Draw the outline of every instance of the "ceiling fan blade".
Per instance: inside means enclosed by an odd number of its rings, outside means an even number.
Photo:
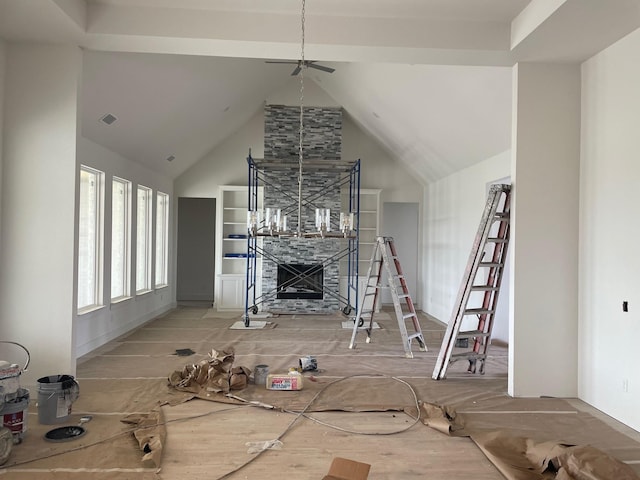
[[[306,65],[310,68],[312,68],[316,69],[330,73],[332,73],[336,70],[335,69],[321,65],[311,62],[310,62]]]
[[[276,64],[297,64],[300,62],[298,61],[285,61],[287,60],[279,61],[274,61],[266,60],[265,63]]]
[[[295,76],[299,74],[301,70],[301,66],[299,65],[298,65],[291,74],[291,76]]]

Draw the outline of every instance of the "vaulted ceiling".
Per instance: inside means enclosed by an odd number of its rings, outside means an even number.
[[[305,0],[305,57],[336,69],[333,74],[306,68],[303,75],[326,91],[356,123],[426,184],[511,148],[511,66],[520,61],[580,62],[640,26],[640,0]],[[127,158],[174,179],[249,120],[262,106],[267,97],[290,81],[294,65],[265,63],[267,59],[299,60],[301,53],[301,0],[0,0],[0,37],[9,42],[40,42],[78,45],[84,49],[81,125],[84,136]],[[118,118],[110,127],[99,119],[108,112]]]

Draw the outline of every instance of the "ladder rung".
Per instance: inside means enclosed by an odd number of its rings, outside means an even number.
[[[470,351],[472,352],[467,352],[455,353],[451,355],[451,358],[471,358],[479,360],[486,359],[486,354],[479,354],[481,353]]]
[[[491,309],[477,308],[471,308],[473,309],[468,309],[464,310],[464,315],[489,314],[495,313],[493,312],[495,311]]]
[[[506,243],[508,239],[504,238],[491,237],[486,239],[487,242],[498,243]]]
[[[499,287],[488,285],[475,285],[471,287],[471,290],[476,291],[497,291]]]
[[[499,262],[480,262],[479,265],[481,267],[500,267],[504,265],[503,263]]]
[[[497,221],[506,221],[506,222],[510,221],[510,217],[509,213],[496,213],[495,217],[493,218]]]
[[[398,295],[398,298],[401,299],[405,298],[409,298],[411,296],[408,294],[401,294],[403,295]]]
[[[417,315],[414,313],[403,314],[403,320],[405,320],[409,318],[416,317],[417,319]]]
[[[415,334],[408,335],[407,339],[410,340],[414,339],[415,338],[421,338],[419,339],[423,340],[422,335],[422,333],[413,333]]]
[[[462,331],[457,334],[456,339],[461,338],[466,338],[483,337],[487,337],[491,334],[489,332],[485,332],[479,330],[475,330],[471,331]]]

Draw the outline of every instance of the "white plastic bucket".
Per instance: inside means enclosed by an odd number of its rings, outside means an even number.
[[[71,414],[72,410],[72,405],[79,396],[79,387],[73,376],[69,375],[53,375],[38,379],[38,419],[40,424],[54,424],[66,422]]]

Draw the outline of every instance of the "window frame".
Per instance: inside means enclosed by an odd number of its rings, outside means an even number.
[[[131,298],[131,281],[132,221],[131,208],[132,210],[132,182],[121,177],[113,176],[112,181],[112,201],[111,244],[111,281],[110,296],[112,304],[126,299]],[[124,196],[122,218],[123,216],[122,237],[122,250],[119,255],[122,260],[122,271],[118,276],[122,286],[122,291],[118,295],[114,295],[114,282],[116,267],[114,263],[116,257],[114,247],[116,243],[115,238],[115,231],[116,207],[115,202],[116,196],[115,187],[120,184]]]
[[[101,171],[86,165],[80,165],[78,191],[78,234],[77,273],[76,308],[78,314],[83,314],[95,310],[104,306],[103,290],[104,274],[104,205],[105,201],[104,194],[104,183],[105,173]],[[92,196],[93,204],[91,219],[93,225],[92,256],[90,271],[87,278],[83,278],[83,262],[81,257],[83,253],[83,233],[84,203],[83,187],[84,183],[82,179],[83,173],[93,176],[95,184],[95,191]],[[93,276],[92,286],[88,290],[90,301],[81,305],[83,295],[81,286],[85,281],[90,281]]]
[[[136,274],[135,291],[136,295],[141,295],[152,291],[152,259],[153,247],[152,243],[153,213],[153,190],[149,187],[139,184],[137,185],[136,206]],[[141,224],[140,214],[141,212],[141,200],[140,196],[141,192],[144,192],[145,207],[144,208],[145,215],[144,224]],[[145,259],[141,270],[141,258]],[[142,247],[140,243],[141,237],[143,242]],[[144,284],[141,284],[141,279],[144,279]],[[145,228],[141,233],[141,227]]]
[[[170,195],[163,192],[159,191],[156,194],[156,211],[155,248],[155,265],[154,288],[162,288],[168,286],[169,239],[169,221]]]

